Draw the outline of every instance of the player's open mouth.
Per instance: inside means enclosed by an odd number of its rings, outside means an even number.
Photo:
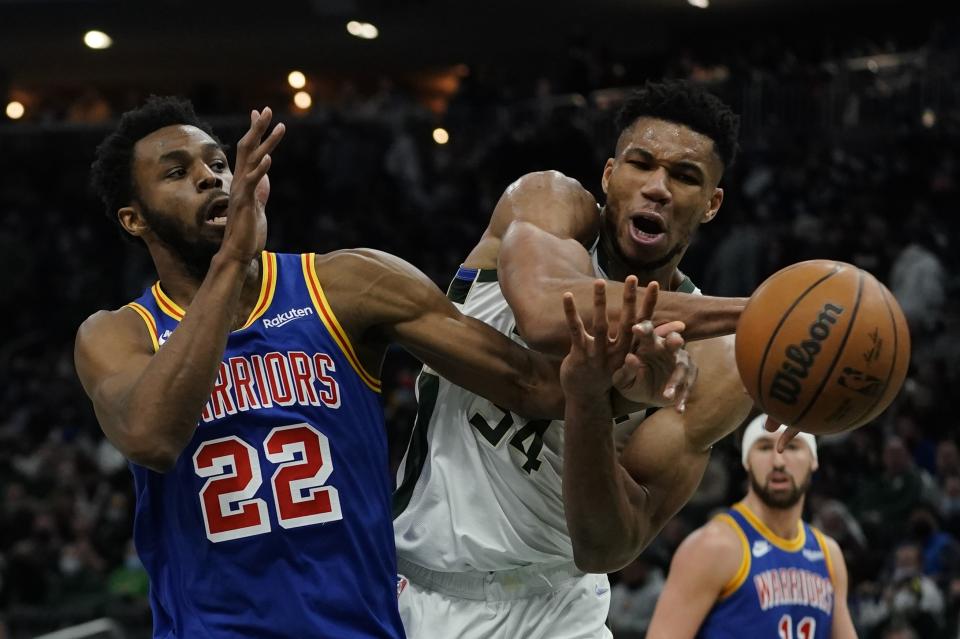
[[[648,245],[657,243],[665,238],[665,225],[663,220],[659,215],[651,213],[644,213],[633,216],[630,220],[630,233],[631,237],[635,242]]]
[[[769,487],[775,489],[787,489],[792,488],[792,483],[789,475],[777,473],[769,475],[768,482]]]
[[[215,225],[225,225],[227,218],[227,210],[229,202],[229,196],[221,196],[212,201],[208,207],[206,214],[206,222]]]

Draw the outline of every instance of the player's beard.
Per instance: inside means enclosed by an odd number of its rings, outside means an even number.
[[[624,255],[619,243],[615,243],[619,258],[625,263],[629,265],[637,272],[641,273],[652,272],[668,264],[681,254],[686,250],[686,246],[679,243],[675,245],[663,256],[654,260],[645,262],[634,259],[630,260]]]
[[[629,268],[631,273],[638,274],[650,273],[670,263],[679,255],[683,255],[689,245],[679,242],[672,247],[662,256],[649,261],[644,261],[628,257],[624,251],[613,218],[618,216],[608,214],[609,204],[603,210],[603,222],[610,247],[615,254],[615,259]]]
[[[197,234],[189,234],[183,223],[176,217],[162,214],[140,202],[140,208],[144,217],[159,240],[168,247],[179,257],[188,272],[198,280],[203,280],[206,276],[213,257],[219,249],[219,243],[202,237]]]
[[[781,509],[785,510],[790,508],[797,504],[803,497],[811,485],[812,477],[812,473],[808,473],[801,485],[797,485],[793,477],[789,477],[792,487],[790,491],[775,491],[768,489],[766,485],[761,485],[753,473],[749,473],[752,489],[762,502],[767,506],[774,509]]]

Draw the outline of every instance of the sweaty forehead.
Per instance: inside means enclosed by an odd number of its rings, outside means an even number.
[[[714,143],[710,138],[682,124],[650,117],[641,117],[625,130],[620,141],[620,153],[636,148],[643,149],[657,156],[663,155],[665,159],[677,160],[682,159],[693,161],[706,162],[719,159],[716,154]]]
[[[134,145],[134,162],[144,165],[155,164],[161,156],[175,150],[181,150],[191,153],[197,153],[206,146],[216,142],[212,137],[200,129],[190,125],[171,125],[154,131],[141,139]]]

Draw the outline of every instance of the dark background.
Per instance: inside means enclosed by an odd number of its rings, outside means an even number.
[[[890,286],[910,319],[914,347],[908,380],[895,404],[868,428],[821,441],[821,464],[805,514],[840,542],[848,561],[854,619],[865,637],[956,637],[960,590],[956,535],[960,532],[960,461],[953,396],[960,383],[957,231],[960,52],[956,14],[931,3],[777,0],[717,0],[705,11],[676,0],[564,2],[312,1],[232,3],[0,0],[0,102],[19,100],[27,113],[15,122],[0,114],[0,263],[3,269],[0,377],[0,637],[24,637],[106,616],[135,638],[149,631],[145,577],[131,550],[132,481],[122,458],[104,441],[72,366],[75,327],[95,309],[117,307],[137,296],[155,277],[144,250],[121,239],[85,186],[94,148],[122,112],[156,92],[188,96],[227,142],[240,137],[248,110],[270,104],[291,129],[274,157],[268,249],[296,252],[368,245],[394,253],[420,267],[443,288],[478,238],[502,189],[528,170],[559,169],[599,195],[600,171],[612,148],[612,115],[624,95],[647,79],[687,78],[708,86],[742,114],[741,157],[723,179],[727,197],[717,221],[703,227],[682,266],[708,295],[748,295],[763,278],[791,262],[818,257],[844,260],[870,270]],[[640,636],[674,547],[714,510],[742,496],[745,486],[735,437],[720,443],[700,492],[636,564],[617,576],[611,622],[620,637]],[[413,415],[414,361],[396,351],[383,372],[385,404],[392,432],[401,443]],[[306,112],[293,107],[285,75],[294,68],[305,72],[314,104]],[[344,25],[351,18],[376,23],[381,37],[368,42],[349,36]],[[92,27],[108,32],[115,44],[102,52],[84,48],[81,34]],[[437,125],[449,130],[450,143],[437,146],[430,135]]]

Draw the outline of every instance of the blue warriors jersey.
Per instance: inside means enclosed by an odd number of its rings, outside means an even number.
[[[834,596],[832,563],[823,535],[816,529],[802,522],[798,536],[790,541],[777,536],[742,503],[737,503],[727,513],[716,516],[736,531],[742,546],[742,558],[739,570],[723,590],[717,602],[709,613],[696,637],[702,639],[827,639],[831,636]]]
[[[336,639],[404,636],[397,606],[396,560],[393,541],[387,444],[377,378],[364,369],[326,299],[314,266],[314,255],[285,255],[263,252],[261,296],[244,326],[230,334],[216,381],[193,436],[172,469],[162,474],[131,463],[136,486],[135,546],[149,575],[155,638]],[[168,297],[158,282],[128,307],[141,316],[157,351],[169,339],[186,313]]]

